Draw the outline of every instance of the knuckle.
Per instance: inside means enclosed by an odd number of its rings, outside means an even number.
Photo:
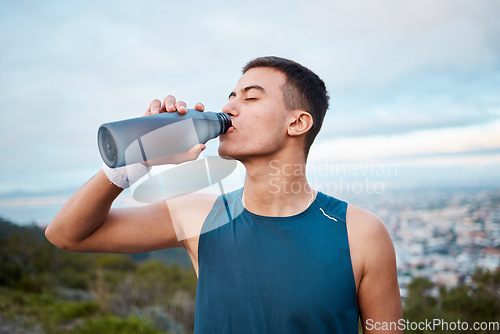
[[[157,108],[162,104],[160,103],[162,102],[157,99],[156,99],[152,101],[149,106],[148,111],[151,110],[155,109],[153,108]]]

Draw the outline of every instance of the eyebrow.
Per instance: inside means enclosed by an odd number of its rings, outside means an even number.
[[[246,87],[241,90],[242,93],[245,93],[252,89],[256,89],[260,91],[265,92],[265,90],[262,86],[258,85],[251,85]],[[236,93],[234,91],[229,94],[228,99],[236,96]]]

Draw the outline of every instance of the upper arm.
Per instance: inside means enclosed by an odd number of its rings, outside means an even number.
[[[175,235],[170,216],[170,211],[167,205],[163,201],[156,203],[139,207],[117,208],[111,209],[105,221],[88,236],[88,237],[72,247],[71,251],[98,252],[133,253],[151,251],[163,248],[171,248],[181,246]]]
[[[105,221],[83,241],[73,247],[72,251],[127,253],[134,253],[152,251],[160,249],[172,248],[185,246],[184,230],[192,226],[201,225],[209,211],[214,201],[214,195],[205,195],[193,194],[175,199],[137,207],[119,208],[111,209]]]
[[[365,333],[378,333],[373,323],[387,324],[391,323],[396,324],[402,317],[402,308],[397,275],[395,251],[389,234],[381,219],[369,212],[353,207],[350,213],[349,236],[354,252],[352,260],[357,262],[360,269],[360,276],[358,288],[358,303]],[[384,333],[401,333],[396,330],[392,331],[383,330]]]

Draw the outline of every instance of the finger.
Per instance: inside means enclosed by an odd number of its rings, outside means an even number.
[[[204,149],[205,151],[206,145],[204,144],[195,144],[189,151],[176,154],[170,156],[166,159],[162,161],[163,164],[167,163],[172,164],[179,164],[184,162],[196,160],[199,156]]]
[[[205,150],[206,146],[205,144],[195,144],[189,151],[171,155],[166,156],[149,160],[143,163],[144,165],[148,166],[152,166],[170,164],[178,164],[189,161],[196,160],[203,150]]]
[[[175,103],[175,107],[178,112],[182,114],[185,114],[187,111],[187,106],[185,102],[183,101],[178,101]]]
[[[194,146],[186,153],[188,153],[187,157],[188,161],[192,160],[196,160],[201,153],[202,151],[206,149],[206,145],[204,144],[198,144]]]
[[[170,95],[168,95],[164,100],[163,105],[162,107],[163,111],[171,112],[176,111],[175,104],[176,100],[174,96]]]
[[[205,108],[203,104],[199,102],[199,103],[196,104],[194,108],[196,110],[200,111],[204,111]]]
[[[149,106],[148,109],[144,115],[145,116],[154,114],[158,114],[161,107],[161,101],[157,99],[156,99],[152,101]]]

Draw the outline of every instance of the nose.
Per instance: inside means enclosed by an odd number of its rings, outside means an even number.
[[[239,115],[238,109],[235,102],[233,101],[236,99],[233,99],[229,101],[228,102],[222,109],[222,112],[229,114],[231,116],[235,117]]]

